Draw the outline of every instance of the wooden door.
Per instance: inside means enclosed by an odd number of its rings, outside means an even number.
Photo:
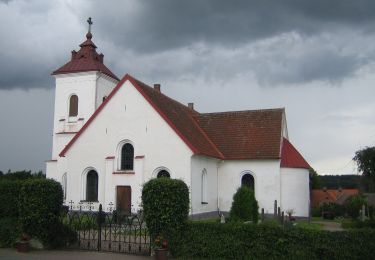
[[[117,211],[121,214],[123,214],[130,215],[131,211],[131,187],[129,186],[117,186]]]

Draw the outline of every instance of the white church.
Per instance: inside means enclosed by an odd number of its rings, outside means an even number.
[[[234,193],[242,185],[253,187],[260,209],[269,214],[273,214],[275,199],[282,211],[293,210],[296,216],[307,217],[309,213],[309,165],[289,140],[285,109],[268,109],[210,113],[198,113],[192,103],[185,105],[165,95],[158,83],[151,87],[127,74],[121,80],[104,65],[103,54],[98,54],[90,32],[78,51],[72,51],[70,61],[52,73],[56,81],[52,157],[46,164],[46,176],[61,182],[64,192],[64,204],[88,206],[96,210],[101,203],[106,210],[109,205],[125,213],[135,212],[141,208],[141,197],[142,185],[152,178],[167,177],[184,180],[190,190],[190,215],[198,217],[202,217],[229,211]]]

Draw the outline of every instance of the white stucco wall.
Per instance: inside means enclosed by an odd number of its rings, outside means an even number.
[[[54,130],[52,159],[57,159],[58,154],[65,145],[72,137],[57,135],[55,133],[64,132],[77,132],[93,113],[102,102],[103,96],[107,96],[116,85],[117,81],[99,72],[82,72],[80,73],[75,73],[55,75],[56,81],[55,101],[54,118]],[[68,117],[69,109],[69,98],[73,95],[78,95],[78,113],[77,117],[73,119]]]
[[[192,156],[191,163],[191,214],[197,214],[207,212],[217,211],[218,206],[217,195],[217,191],[218,187],[217,185],[218,167],[218,160],[213,158],[202,156],[194,155],[196,156]],[[206,173],[206,201],[202,201],[202,174],[204,170]],[[206,204],[201,202],[206,202]]]
[[[136,211],[140,201],[142,183],[150,179],[157,168],[164,166],[169,170],[172,178],[182,179],[190,187],[190,160],[192,153],[185,143],[176,135],[174,131],[149,104],[128,80],[118,91],[95,119],[66,154],[68,177],[73,181],[68,181],[68,200],[78,201],[83,199],[82,188],[83,183],[82,175],[88,167],[94,168],[99,176],[99,200],[105,208],[109,201],[115,203],[115,185],[130,185],[132,189],[132,203]],[[113,170],[117,170],[119,152],[118,145],[122,140],[128,140],[134,145],[134,156],[144,156],[144,158],[135,160],[135,174],[113,174]],[[115,158],[105,160],[109,156],[115,156]]]
[[[111,78],[104,74],[100,73],[98,73],[97,76],[97,83],[96,102],[96,109],[103,101],[103,97],[107,97],[109,94],[117,84],[119,82],[116,80]]]
[[[280,160],[235,160],[231,161],[226,161],[219,163],[219,207],[221,211],[229,211],[231,207],[233,196],[237,190],[241,185],[241,179],[244,174],[248,173],[253,174],[255,186],[255,196],[258,202],[260,211],[263,207],[266,213],[272,214],[274,209],[274,202],[276,199],[280,203]]]
[[[286,212],[289,209],[294,209],[294,216],[308,217],[309,213],[310,198],[309,185],[309,172],[307,169],[291,168],[281,168],[281,183],[282,187],[281,192],[281,206],[282,210]]]

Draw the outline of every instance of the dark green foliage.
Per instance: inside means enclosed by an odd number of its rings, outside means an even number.
[[[144,186],[142,192],[142,200],[145,220],[152,238],[154,238],[159,235],[162,235],[167,238],[171,232],[180,228],[187,220],[189,211],[189,193],[188,188],[184,182],[180,180],[165,178],[159,178],[148,181]]]
[[[333,232],[301,229],[297,228],[285,229],[279,227],[254,225],[250,224],[229,223],[225,224],[215,223],[208,223],[190,222],[179,232],[174,234],[169,241],[170,250],[174,257],[206,259],[372,259],[375,246],[375,231],[369,230],[362,230],[338,232]]]
[[[19,197],[21,186],[21,182],[17,181],[1,180],[0,183],[0,218],[6,217],[17,218],[18,216],[19,201]]]
[[[353,159],[356,161],[359,171],[361,171],[363,175],[367,181],[367,187],[366,191],[371,192],[375,192],[375,146],[373,147],[367,147],[363,149],[356,152],[355,155]]]
[[[63,200],[63,192],[60,184],[55,181],[47,179],[30,179],[23,182],[20,194],[20,207],[19,214],[22,231],[32,236],[40,239],[45,246],[54,247],[64,244],[66,237],[64,236],[70,236],[70,232],[60,222],[59,216]]]
[[[369,220],[361,221],[357,220],[351,221],[345,221],[342,223],[342,227],[348,229],[368,228],[375,229],[375,220],[371,219],[367,219]]]
[[[0,218],[0,248],[3,247],[10,247],[14,246],[14,244],[20,236],[21,232],[19,224],[16,218],[4,217],[5,218]]]
[[[315,170],[311,168],[309,171],[310,181],[311,189],[319,189],[323,186],[321,186],[321,182],[319,177],[320,177]]]
[[[346,189],[351,189],[355,188],[356,189],[360,187],[360,180],[361,176],[357,175],[318,175],[318,188],[322,188],[325,187],[328,189],[337,189],[341,188]]]
[[[362,205],[367,204],[364,198],[360,195],[355,195],[351,197],[345,202],[345,208],[347,215],[353,219],[357,219],[358,218],[360,214],[360,210],[362,209]]]
[[[0,235],[10,233],[11,235],[5,237],[1,236],[0,243],[8,246],[15,243],[19,237],[20,232],[29,234],[33,237],[39,238],[45,246],[54,247],[64,245],[67,241],[71,241],[75,237],[71,230],[62,224],[59,218],[62,205],[63,195],[61,185],[57,182],[40,177],[27,177],[28,173],[24,174],[23,172],[10,177],[4,178],[0,180],[0,216]],[[14,223],[10,226],[6,225],[11,222]],[[14,173],[7,173],[5,176]]]
[[[10,169],[6,174],[0,175],[0,181],[5,180],[25,180],[33,178],[45,178],[45,176],[42,171],[32,173],[31,171],[25,171],[27,170],[11,172]]]
[[[323,213],[329,213],[333,215],[333,217],[342,217],[346,215],[346,211],[345,206],[334,203],[324,203],[324,204],[317,208],[313,208],[312,213],[313,216],[315,217],[319,217],[323,215]]]
[[[258,222],[258,204],[256,200],[254,195],[254,191],[245,186],[241,186],[234,195],[233,197],[233,201],[230,212],[230,220],[233,221],[249,221],[251,220],[256,223]]]

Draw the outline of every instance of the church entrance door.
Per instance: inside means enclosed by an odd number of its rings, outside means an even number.
[[[117,210],[120,214],[130,215],[131,213],[131,187],[129,186],[117,186],[116,188],[117,198],[116,202],[117,202],[116,206]]]

